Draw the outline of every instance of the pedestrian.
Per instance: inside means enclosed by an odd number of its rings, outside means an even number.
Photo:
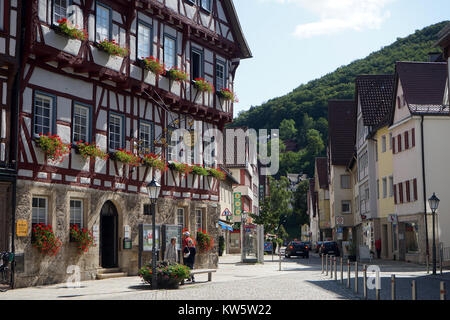
[[[377,258],[380,259],[381,253],[381,239],[379,239],[375,241],[375,245],[377,254]]]
[[[187,246],[184,247],[183,252],[183,258],[184,265],[186,265],[191,270],[195,269],[194,268],[195,261],[196,251],[195,245],[192,239],[189,239],[188,242]],[[195,282],[194,276],[192,274],[190,278],[186,281],[190,281]]]
[[[170,243],[166,249],[164,260],[173,263],[177,263],[178,261],[178,252],[176,246],[177,239],[176,237],[172,237]]]

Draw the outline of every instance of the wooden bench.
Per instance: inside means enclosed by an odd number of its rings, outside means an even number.
[[[212,280],[212,273],[214,273],[218,271],[215,269],[200,269],[194,270],[196,269],[192,270],[191,269],[190,275],[192,275],[203,274],[208,273],[208,281],[211,282]]]

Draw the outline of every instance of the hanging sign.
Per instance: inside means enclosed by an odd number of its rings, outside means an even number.
[[[17,220],[16,227],[16,233],[18,237],[26,237],[28,234],[28,224],[27,220]]]
[[[242,213],[242,206],[241,197],[241,193],[234,193],[234,212],[236,216],[240,216]]]

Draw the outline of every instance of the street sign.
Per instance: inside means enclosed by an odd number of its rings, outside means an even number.
[[[393,214],[391,215],[389,215],[388,218],[388,222],[393,223],[391,224],[396,224],[398,219],[397,216],[398,215]]]
[[[228,216],[226,217],[231,216],[232,216],[232,212],[227,208],[222,212],[222,216]]]
[[[344,225],[345,219],[344,221],[344,217],[340,216],[338,217],[336,217],[336,224],[339,225]]]

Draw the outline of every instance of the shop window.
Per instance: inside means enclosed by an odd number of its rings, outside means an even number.
[[[416,223],[405,223],[405,240],[406,252],[409,253],[418,253],[419,249],[418,244],[418,224]]]

